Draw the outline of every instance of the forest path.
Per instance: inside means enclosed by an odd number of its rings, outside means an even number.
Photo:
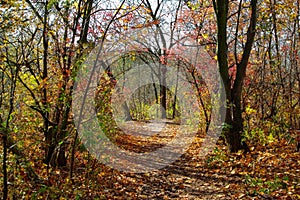
[[[289,141],[283,139],[268,145],[255,145],[251,144],[251,152],[245,155],[241,152],[233,154],[227,154],[226,147],[222,144],[217,144],[206,156],[201,156],[201,145],[206,134],[197,133],[191,142],[188,149],[179,156],[177,160],[152,171],[143,173],[125,172],[101,163],[90,156],[88,161],[84,160],[78,160],[80,167],[76,169],[77,175],[75,185],[72,185],[73,188],[81,188],[85,191],[90,191],[84,199],[169,199],[287,199],[299,199],[300,195],[300,156],[299,152],[295,152],[295,146]],[[116,134],[114,140],[118,146],[131,152],[140,153],[155,152],[162,148],[176,137],[176,130],[180,129],[180,125],[171,121],[159,122],[140,122],[132,121],[124,123],[118,126],[123,130]],[[134,171],[134,166],[130,162],[119,162],[123,165]],[[146,158],[144,161],[141,166],[150,166]],[[186,137],[182,137],[179,143],[186,140],[191,140],[191,138]],[[82,185],[83,174],[86,180],[91,180]],[[65,177],[69,176],[66,172]]]
[[[201,142],[204,136],[198,136],[194,138],[182,138],[182,140],[189,140],[194,139],[188,150],[184,153],[174,162],[164,168],[145,173],[128,173],[120,172],[121,179],[129,180],[130,184],[125,185],[121,184],[119,193],[117,188],[105,191],[110,191],[111,198],[116,199],[233,199],[232,195],[237,196],[236,194],[230,194],[227,189],[232,185],[238,185],[241,181],[239,175],[231,174],[225,171],[221,171],[218,169],[208,169],[205,158],[199,156]],[[180,129],[180,125],[168,120],[163,121],[142,122],[130,121],[118,126],[127,134],[122,135],[117,139],[117,143],[124,148],[128,150],[140,153],[154,151],[162,147],[172,140]]]

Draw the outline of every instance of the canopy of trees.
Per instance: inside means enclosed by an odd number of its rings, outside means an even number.
[[[293,199],[300,198],[299,152],[300,140],[300,2],[292,0],[211,0],[125,0],[119,1],[97,0],[2,0],[0,4],[0,87],[1,185],[1,196],[5,199],[186,199],[259,198],[283,197]],[[104,143],[109,142],[122,149],[119,154]],[[131,156],[141,155],[142,160],[132,161]],[[116,162],[124,164],[118,169],[114,168]],[[134,174],[133,165],[142,174]],[[100,131],[95,131],[94,126],[99,126]],[[156,154],[161,148],[164,153]],[[206,190],[208,182],[212,187]]]

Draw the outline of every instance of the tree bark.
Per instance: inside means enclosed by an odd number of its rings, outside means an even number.
[[[7,131],[5,131],[1,134],[3,134],[2,138],[3,142],[3,164],[2,162],[3,170],[3,200],[6,200],[8,197],[8,183],[7,179],[8,181],[7,168]]]
[[[249,149],[246,143],[242,142],[243,124],[241,101],[243,85],[243,81],[246,76],[246,71],[255,35],[257,4],[257,0],[251,0],[251,8],[252,10],[250,22],[247,33],[247,38],[243,52],[242,58],[240,62],[236,61],[237,63],[237,69],[236,78],[232,86],[228,71],[228,61],[227,28],[228,6],[228,0],[214,0],[213,4],[217,19],[218,36],[217,39],[218,43],[217,48],[218,65],[220,74],[223,82],[223,86],[225,91],[226,97],[220,97],[226,101],[226,105],[221,106],[221,113],[226,111],[226,115],[225,122],[226,126],[223,129],[226,141],[230,152],[236,152],[242,149],[248,151]]]
[[[166,79],[166,71],[167,69],[165,65],[161,65],[161,75],[160,79],[161,78],[160,90],[160,94],[161,102],[160,100],[161,108],[161,119],[165,119],[166,118],[167,102],[167,96]]]

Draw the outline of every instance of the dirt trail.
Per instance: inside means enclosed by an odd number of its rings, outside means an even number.
[[[231,183],[238,184],[241,182],[240,176],[231,175],[221,171],[217,174],[212,170],[205,168],[205,160],[198,156],[201,137],[197,137],[198,142],[193,142],[188,151],[183,154],[179,159],[170,165],[158,170],[148,173],[143,173],[139,174],[133,173],[128,173],[116,172],[122,177],[121,179],[129,180],[130,184],[119,186],[122,191],[116,192],[116,188],[106,189],[109,194],[105,193],[111,198],[118,199],[206,199],[232,199],[232,195],[223,189],[229,187]],[[164,146],[166,143],[171,141],[175,136],[180,126],[180,125],[168,121],[168,123],[152,122],[154,123],[140,122],[129,122],[125,123],[120,127],[128,134],[118,137],[117,142],[124,148],[136,152],[142,152],[153,151]],[[185,140],[190,138],[181,138]]]
[[[197,134],[187,151],[180,156],[176,161],[160,169],[145,173],[126,173],[96,162],[92,170],[91,180],[98,180],[94,183],[99,184],[93,191],[97,191],[91,199],[134,199],[246,199],[297,199],[300,195],[300,177],[299,172],[300,166],[299,152],[296,153],[293,147],[289,142],[282,140],[269,146],[261,146],[263,145],[252,146],[251,152],[245,155],[241,153],[233,154],[227,154],[225,145],[220,144],[208,155],[204,157],[199,156],[201,144],[205,135]],[[138,153],[151,152],[164,147],[167,143],[173,140],[180,125],[170,122],[161,124],[142,122],[127,122],[122,125],[122,130],[128,134],[119,134],[116,138],[116,143],[121,147],[129,151]],[[182,140],[188,140],[188,137],[183,137]]]

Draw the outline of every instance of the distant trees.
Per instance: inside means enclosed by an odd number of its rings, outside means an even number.
[[[15,132],[15,123],[17,123],[18,118],[17,109],[20,109],[21,105],[20,98],[18,94],[18,81],[24,61],[24,50],[29,42],[30,44],[30,39],[22,37],[23,26],[27,23],[25,19],[22,23],[17,14],[18,10],[14,8],[8,9],[18,4],[11,2],[3,2],[2,11],[0,38],[0,112],[0,133],[3,149],[2,159],[3,181],[3,199],[8,199],[8,182],[10,177],[9,156],[9,152],[11,152],[15,155],[18,162],[23,164],[27,162],[26,157],[16,144],[19,140],[14,140]],[[26,169],[29,177],[35,181],[39,179],[37,175],[32,168],[30,164],[26,164]]]
[[[7,199],[8,195],[8,172],[7,168],[8,156],[8,150],[13,144],[11,140],[11,134],[10,136],[11,128],[11,124],[13,121],[14,116],[13,115],[15,104],[15,100],[16,96],[15,95],[17,79],[20,67],[8,61],[0,65],[0,83],[1,83],[0,87],[1,91],[0,96],[0,111],[1,109],[0,118],[0,136],[2,137],[3,153],[2,165],[3,169],[3,199]],[[10,49],[10,44],[6,44],[7,40],[5,43],[0,43],[2,47],[0,50],[1,57],[3,58],[5,56],[2,54],[8,54],[13,53]]]
[[[298,1],[275,1],[264,1],[261,6],[261,11],[258,16],[258,32],[257,39],[254,45],[253,61],[257,65],[251,68],[252,73],[249,73],[249,81],[248,91],[245,95],[245,102],[251,102],[252,107],[257,111],[256,114],[255,125],[278,137],[280,132],[285,132],[285,129],[290,128],[300,129],[299,119],[300,113],[300,89],[299,46],[300,37],[299,32],[299,16],[300,10]]]

